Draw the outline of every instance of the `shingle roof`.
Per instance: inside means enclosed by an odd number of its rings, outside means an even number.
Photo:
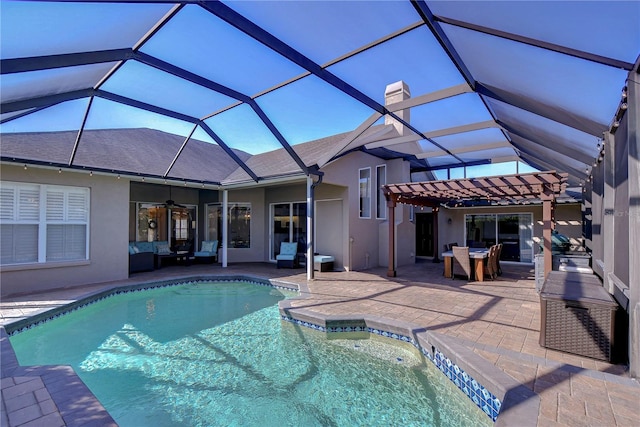
[[[84,131],[73,162],[74,167],[131,173],[145,175],[164,176],[184,141],[184,137],[156,130],[139,128],[131,129],[88,130]],[[59,166],[68,164],[72,155],[77,133],[73,131],[54,132],[10,133],[2,135],[1,146],[2,158],[14,157],[25,160],[34,160]],[[188,143],[190,150],[185,150],[168,173],[167,178],[200,180],[208,182],[220,182],[237,168],[237,164],[233,162],[223,149],[217,145],[190,138]],[[252,156],[242,151],[233,150],[244,161]]]

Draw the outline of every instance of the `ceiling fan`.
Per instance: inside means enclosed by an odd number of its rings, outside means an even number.
[[[170,194],[169,195],[169,199],[166,200],[164,204],[158,205],[159,206],[164,206],[164,207],[169,209],[174,208],[186,208],[186,206],[176,203],[171,197],[171,186],[169,186],[169,190]]]

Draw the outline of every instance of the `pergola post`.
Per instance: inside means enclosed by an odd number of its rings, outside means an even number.
[[[389,255],[387,277],[396,277],[395,252],[395,215],[396,199],[393,195],[389,195],[387,199],[388,212],[389,224]]]
[[[438,253],[439,244],[438,237],[438,219],[439,207],[435,207],[432,209],[433,215],[433,253],[434,251],[432,263],[439,263],[440,261]]]
[[[551,241],[553,225],[553,204],[554,198],[552,193],[545,189],[545,190],[542,196],[543,204],[543,231],[544,275],[545,279],[552,270],[552,241]]]

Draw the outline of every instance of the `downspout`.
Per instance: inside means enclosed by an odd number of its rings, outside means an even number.
[[[306,253],[307,263],[307,280],[314,280],[314,264],[315,242],[313,237],[314,235],[314,226],[315,212],[314,208],[315,202],[315,187],[322,183],[323,176],[323,172],[317,171],[315,171],[310,173],[307,178],[307,249]],[[314,182],[313,177],[314,173],[319,178]]]

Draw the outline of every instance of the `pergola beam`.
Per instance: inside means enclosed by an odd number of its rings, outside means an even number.
[[[500,203],[518,203],[524,201],[541,200],[543,204],[543,213],[544,265],[545,277],[552,269],[551,242],[551,231],[554,227],[553,221],[553,206],[556,198],[566,187],[567,174],[560,174],[554,171],[544,171],[536,173],[440,181],[390,184],[384,185],[383,189],[389,209],[389,267],[387,275],[395,278],[395,225],[394,214],[396,203],[401,203],[419,206],[433,206],[435,216],[440,205],[452,202],[460,203],[465,202],[477,203],[481,201]]]

